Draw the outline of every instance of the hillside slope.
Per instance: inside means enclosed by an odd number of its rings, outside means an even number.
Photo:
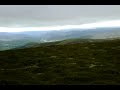
[[[29,84],[50,85],[55,85],[59,84],[66,85],[72,85],[76,84],[79,85],[86,84],[90,85],[101,84],[108,84],[106,85],[115,84],[119,84],[120,86],[120,54],[119,56],[120,50],[120,39],[115,39],[117,40],[109,40],[98,42],[89,42],[79,43],[69,44],[57,45],[53,45],[42,47],[37,47],[22,49],[14,50],[0,51],[0,84],[18,84],[25,85]]]

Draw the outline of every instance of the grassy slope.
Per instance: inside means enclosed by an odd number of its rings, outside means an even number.
[[[119,56],[120,50],[120,40],[107,40],[109,41],[97,42],[89,42],[70,44],[58,45],[54,45],[43,47],[38,47],[30,48],[15,50],[1,51],[0,54],[0,84],[39,84],[44,85],[51,84],[70,84],[91,84],[120,84],[120,54]]]

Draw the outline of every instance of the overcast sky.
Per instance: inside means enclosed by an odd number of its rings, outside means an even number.
[[[15,28],[16,27],[35,27],[48,26],[65,25],[79,25],[83,24],[99,22],[99,21],[116,20],[120,20],[120,5],[0,5],[0,27],[6,27],[10,28],[11,27]]]

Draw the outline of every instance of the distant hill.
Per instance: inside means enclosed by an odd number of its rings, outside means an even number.
[[[29,43],[28,43],[22,46],[15,48],[13,49],[20,49],[29,48],[42,47],[50,46],[57,45],[64,45],[69,44],[67,45],[71,44],[69,45],[74,44],[76,44],[90,42],[101,42],[111,40],[117,40],[118,39],[119,41],[119,38],[103,39],[88,39],[76,38],[72,38],[74,39],[69,39],[58,41],[49,42],[39,43],[33,43],[35,42],[31,43],[33,42]]]
[[[89,39],[102,39],[113,38],[120,37],[120,30],[119,26],[118,28],[111,28],[107,27],[109,28],[102,28],[88,29],[82,30],[84,29],[72,29],[66,30],[54,31],[56,30],[50,31],[37,31],[23,32],[24,34],[29,35],[33,37],[36,37],[41,39],[42,40],[51,41],[51,40],[53,41],[58,40],[62,40],[74,38],[78,38]]]
[[[17,33],[19,32],[10,33],[0,32],[0,50],[6,50],[10,49],[17,48],[24,46],[27,44],[32,43],[41,43],[59,41],[67,39],[73,39],[77,38],[84,39],[107,39],[116,38],[120,38],[120,28],[97,28],[93,29],[88,29],[84,30],[80,29],[72,29],[66,30],[54,31],[56,30],[50,31],[35,31],[21,32]]]

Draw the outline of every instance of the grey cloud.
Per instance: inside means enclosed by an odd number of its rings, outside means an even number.
[[[41,26],[56,25],[73,24],[79,24],[93,22],[104,20],[116,19],[120,19],[120,6],[118,5],[1,5],[0,8],[0,26],[10,27],[10,26],[14,27],[15,26],[21,26],[19,27],[25,26],[29,27],[30,26]]]

